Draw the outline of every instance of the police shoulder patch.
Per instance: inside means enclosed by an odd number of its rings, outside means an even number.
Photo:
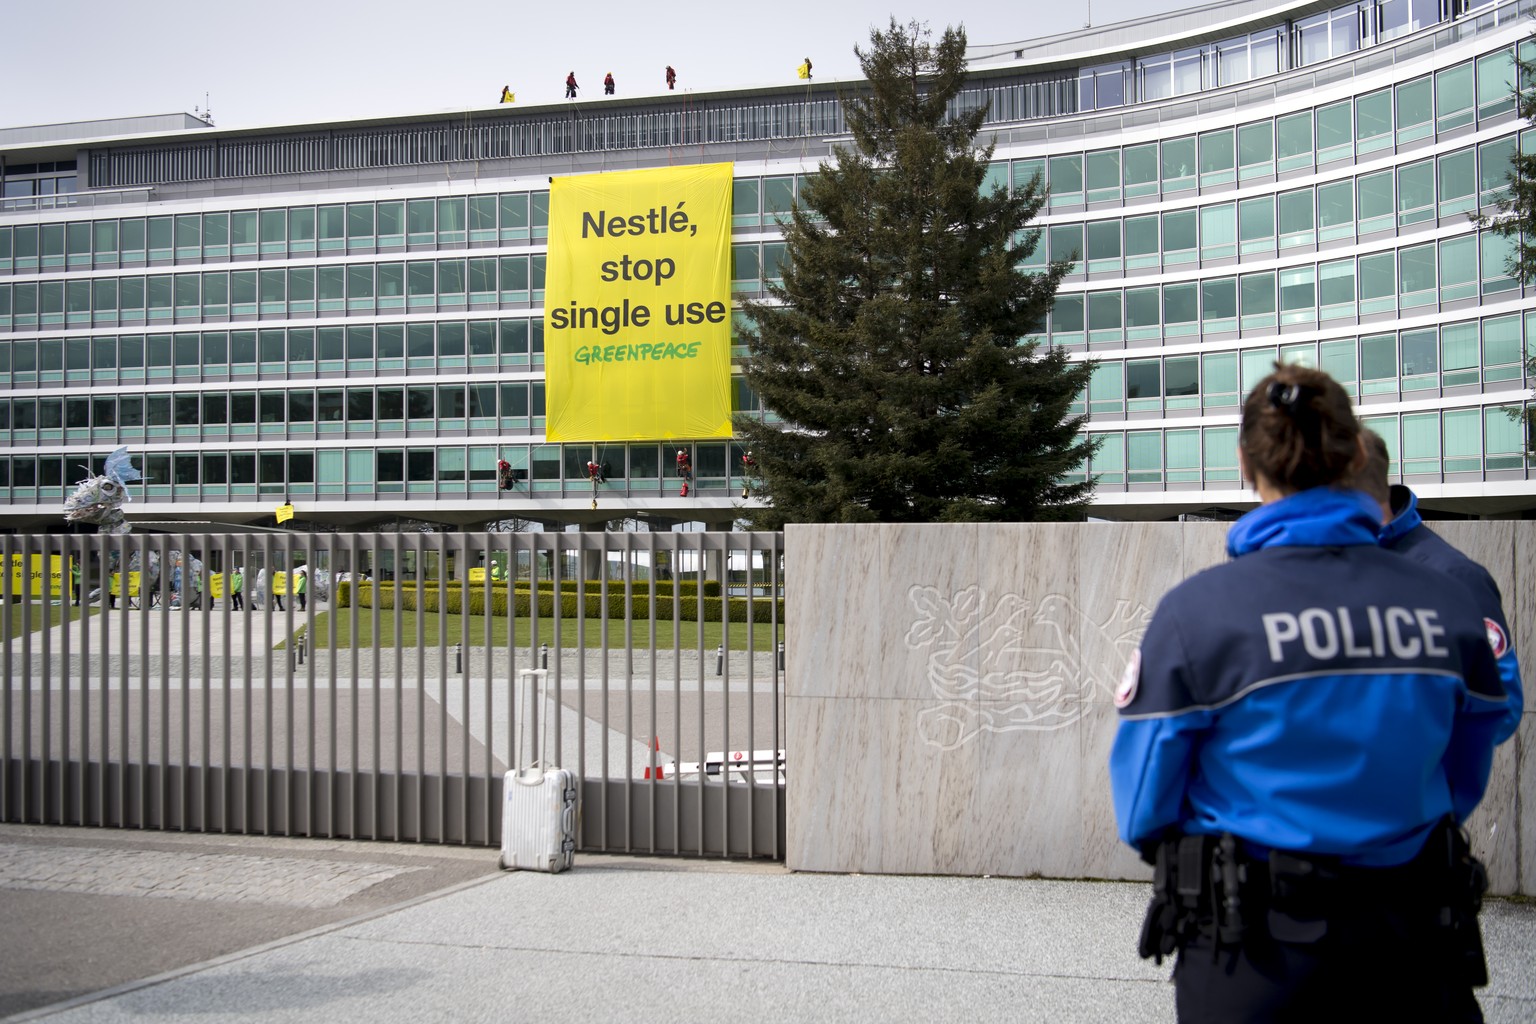
[[[1489,643],[1496,658],[1501,657],[1508,652],[1510,646],[1506,632],[1495,620],[1485,617],[1484,623]]]
[[[1139,678],[1141,663],[1141,655],[1139,647],[1131,656],[1125,668],[1121,681],[1114,694],[1114,703],[1117,708],[1124,708],[1129,705],[1136,695],[1139,685]]]

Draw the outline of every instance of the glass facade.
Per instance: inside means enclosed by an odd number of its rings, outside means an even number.
[[[80,150],[77,161],[6,159],[0,236],[0,491],[12,505],[56,508],[86,465],[127,444],[145,469],[148,502],[267,510],[278,498],[403,514],[408,500],[485,501],[486,519],[519,514],[517,502],[584,502],[594,496],[585,463],[601,461],[612,503],[676,497],[675,448],[689,449],[698,495],[728,521],[743,454],[728,443],[545,444],[543,297],[550,175],[566,167],[541,155],[606,148],[609,169],[646,165],[645,149],[692,139],[702,160],[731,159],[708,143],[835,135],[844,129],[837,100],[816,98],[688,112],[700,125],[645,112],[553,127],[533,116],[506,128],[348,128],[325,140],[313,132],[230,139],[211,157],[206,139]],[[1028,273],[1065,259],[1072,265],[1048,317],[1028,339],[1099,363],[1077,406],[1102,444],[1077,477],[1095,476],[1101,508],[1244,502],[1234,454],[1240,398],[1276,360],[1320,366],[1341,380],[1388,443],[1396,471],[1427,496],[1523,494],[1529,476],[1522,413],[1532,402],[1526,362],[1536,350],[1536,305],[1504,271],[1509,245],[1474,222],[1503,196],[1511,154],[1536,140],[1514,116],[1510,85],[1522,33],[1513,4],[1384,0],[1254,20],[1251,30],[1218,42],[983,77],[958,102],[965,110],[988,101],[987,124],[1028,129],[1000,132],[984,188],[1049,188]],[[732,198],[732,295],[765,298],[785,258],[779,227],[816,162],[811,156],[738,163]],[[512,147],[514,172],[362,189],[350,171],[330,185],[246,188],[264,176],[451,160]],[[738,412],[766,415],[738,376],[732,390]],[[498,460],[513,468],[517,490],[498,493]],[[1179,99],[1231,88],[1232,104]],[[199,182],[198,194],[178,198],[174,182]]]

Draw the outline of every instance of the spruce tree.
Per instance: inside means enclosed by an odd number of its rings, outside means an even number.
[[[773,529],[791,522],[1020,521],[1079,517],[1092,492],[1092,482],[1067,483],[1062,477],[1083,463],[1092,448],[1069,406],[1086,387],[1092,367],[1025,338],[1041,330],[1068,262],[1031,275],[1020,268],[1042,239],[1029,225],[1046,200],[1038,181],[1015,192],[983,186],[993,147],[977,145],[985,108],[950,113],[965,80],[964,29],[947,29],[935,45],[925,27],[891,22],[887,31],[872,30],[869,49],[855,47],[868,87],[843,103],[854,145],[840,148],[809,177],[786,223],[782,284],[768,288],[775,303],[749,302],[745,380],[779,423],[739,416],[735,429],[759,466],[756,493],[772,505],[746,514],[752,526]]]

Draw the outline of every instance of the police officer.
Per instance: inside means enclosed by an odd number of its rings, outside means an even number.
[[[1510,706],[1480,616],[1462,583],[1378,546],[1380,509],[1367,494],[1338,486],[1364,462],[1360,427],[1340,386],[1322,372],[1280,365],[1244,401],[1239,462],[1263,502],[1228,532],[1229,562],[1186,580],[1164,597],[1114,696],[1122,716],[1109,763],[1120,836],[1156,865],[1152,900],[1141,937],[1142,956],[1177,955],[1174,979],[1179,1021],[1358,1020],[1482,1021],[1472,988],[1487,981],[1475,914],[1486,880],[1458,828],[1484,795],[1495,743]]]
[[[1523,709],[1523,687],[1517,658],[1498,586],[1488,570],[1422,524],[1415,493],[1406,486],[1389,484],[1390,455],[1383,439],[1374,430],[1363,429],[1366,456],[1364,467],[1354,477],[1351,485],[1369,494],[1381,506],[1384,522],[1380,539],[1382,546],[1451,575],[1463,583],[1474,597],[1496,657],[1502,681],[1510,701],[1497,741],[1502,743],[1517,731]]]

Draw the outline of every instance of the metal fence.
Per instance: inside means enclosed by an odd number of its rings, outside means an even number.
[[[499,846],[502,773],[532,753],[517,751],[529,669],[547,668],[550,747],[543,758],[582,776],[579,850],[782,858],[784,837],[781,533],[580,533],[493,534],[8,536],[0,539],[6,570],[1,576],[0,821]]]

